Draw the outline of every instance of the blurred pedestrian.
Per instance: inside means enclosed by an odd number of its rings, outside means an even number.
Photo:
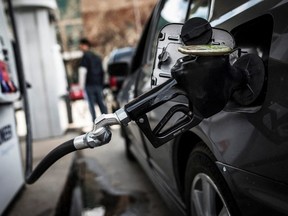
[[[96,117],[95,106],[96,103],[99,106],[101,113],[107,113],[107,108],[104,102],[103,91],[104,73],[101,58],[97,55],[91,51],[91,45],[88,39],[82,38],[79,42],[79,47],[83,52],[83,56],[80,63],[78,73],[79,71],[79,84],[82,89],[85,90],[87,102],[88,102],[89,108],[93,121],[94,121]]]

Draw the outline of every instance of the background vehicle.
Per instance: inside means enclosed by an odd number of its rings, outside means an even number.
[[[123,47],[125,48],[121,48],[113,50],[110,54],[108,58],[107,65],[107,70],[109,70],[109,69],[113,63],[127,63],[127,69],[124,70],[128,71],[129,70],[131,61],[136,48],[132,47]],[[112,106],[112,112],[113,112],[119,108],[118,102],[117,102],[116,98],[118,93],[122,86],[122,85],[128,74],[127,74],[120,71],[113,74],[105,74],[108,75],[108,86],[111,91],[112,95],[112,101],[109,102]]]
[[[201,210],[205,209],[207,215],[288,215],[288,177],[287,173],[288,159],[288,134],[287,129],[288,115],[287,74],[288,68],[287,57],[287,23],[283,22],[285,16],[288,11],[288,1],[280,1],[242,0],[238,1],[220,0],[196,0],[192,1],[182,0],[162,0],[157,5],[147,25],[139,42],[132,64],[129,76],[124,82],[122,91],[117,96],[122,107],[129,101],[145,92],[151,88],[151,74],[155,57],[158,32],[166,23],[182,23],[192,17],[201,17],[209,20],[212,26],[221,28],[231,32],[234,37],[237,47],[241,48],[244,53],[254,53],[261,57],[265,66],[265,82],[260,96],[251,103],[229,103],[225,110],[205,120],[196,127],[158,148],[154,148],[140,131],[136,123],[131,123],[129,127],[122,129],[130,152],[136,157],[156,186],[163,198],[175,212],[175,215],[201,215]],[[159,108],[148,113],[151,126],[163,116],[163,109]]]

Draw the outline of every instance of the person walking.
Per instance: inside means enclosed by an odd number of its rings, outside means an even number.
[[[91,45],[88,39],[82,38],[79,42],[79,47],[82,52],[83,50],[83,56],[80,63],[78,71],[79,73],[79,84],[81,88],[85,91],[86,98],[88,103],[90,112],[92,117],[92,121],[94,121],[96,117],[95,104],[99,106],[101,113],[107,113],[107,108],[104,102],[103,93],[104,72],[103,70],[101,58],[90,50],[91,49]]]

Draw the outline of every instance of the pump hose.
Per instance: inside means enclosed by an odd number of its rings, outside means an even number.
[[[70,140],[65,142],[58,146],[50,152],[48,154],[37,166],[29,176],[26,176],[26,183],[28,184],[32,184],[36,181],[37,181],[40,176],[54,163],[59,159],[67,154],[77,150],[74,146],[74,142],[73,144],[74,139],[72,139]]]

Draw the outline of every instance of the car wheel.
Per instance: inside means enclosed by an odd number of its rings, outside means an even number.
[[[239,215],[239,211],[238,211],[231,193],[223,177],[215,164],[215,158],[208,148],[202,143],[201,143],[192,151],[189,157],[186,170],[185,181],[185,195],[188,214],[190,216],[230,216]]]

